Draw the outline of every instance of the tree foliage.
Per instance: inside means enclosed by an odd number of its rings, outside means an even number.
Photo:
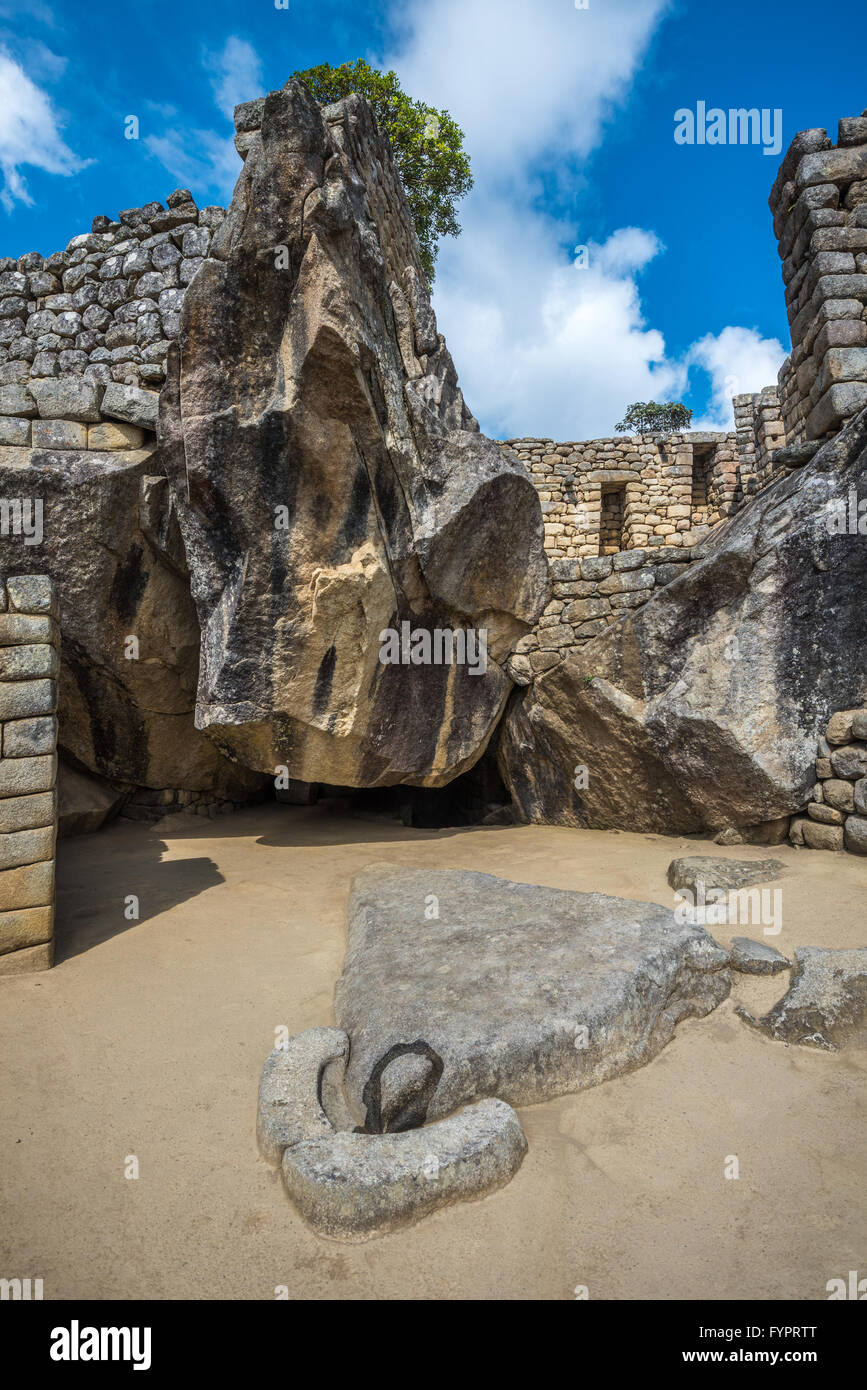
[[[455,213],[456,203],[474,186],[469,159],[463,148],[463,132],[447,112],[411,99],[404,93],[394,71],[384,74],[360,60],[335,67],[325,64],[291,74],[305,83],[316,101],[325,106],[356,92],[370,100],[381,129],[388,135],[412,213],[420,246],[422,263],[430,285],[433,281],[439,238],[459,235],[461,229]]]
[[[689,429],[693,412],[682,404],[669,401],[664,403],[648,402],[636,402],[629,406],[622,421],[614,427],[618,432],[641,433],[671,433]]]

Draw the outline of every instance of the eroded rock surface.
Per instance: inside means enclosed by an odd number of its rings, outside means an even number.
[[[795,969],[788,992],[761,1018],[755,1019],[744,1007],[736,1010],[746,1023],[777,1040],[833,1051],[849,1046],[864,1047],[867,1042],[867,949],[836,950],[801,946],[795,952]]]
[[[810,798],[818,738],[832,712],[864,705],[867,683],[863,655],[867,638],[867,610],[863,598],[867,559],[867,535],[841,531],[837,522],[851,495],[867,496],[867,410],[798,470],[770,485],[704,542],[701,556],[642,606],[515,696],[507,712],[499,745],[501,771],[524,820],[672,834],[744,828],[746,838],[761,837],[768,824],[800,810]],[[575,776],[579,765],[589,770],[587,778]]]
[[[779,878],[786,868],[781,861],[773,859],[754,861],[729,859],[719,856],[687,856],[672,860],[668,870],[668,882],[675,890],[686,889],[695,892],[701,883],[706,891],[711,889],[730,891]]]
[[[792,963],[780,952],[767,944],[743,937],[734,937],[731,942],[730,965],[732,969],[741,973],[756,975],[774,974],[791,967]]]
[[[364,1240],[405,1225],[456,1201],[481,1196],[507,1183],[518,1169],[528,1148],[519,1119],[508,1104],[489,1098],[424,1128],[395,1134],[379,1135],[335,1133],[332,1137],[302,1142],[285,1150],[282,1167],[285,1188],[300,1212],[319,1234],[339,1239]]]
[[[398,1044],[424,1044],[441,1063],[441,1074],[426,1107],[426,1119],[436,1119],[477,1098],[493,1095],[519,1106],[588,1087],[647,1062],[667,1043],[680,1018],[705,1015],[729,994],[728,956],[701,926],[676,923],[674,913],[658,906],[594,893],[567,892],[464,871],[411,870],[380,865],[368,868],[354,880],[350,898],[348,950],[335,996],[336,1019],[352,1040],[346,1083],[352,1106],[369,1110],[370,1080]]]
[[[245,138],[246,161],[228,213],[183,301],[179,352],[174,351],[162,400],[161,434],[186,546],[202,634],[197,723],[249,766],[266,772],[285,764],[292,778],[351,786],[445,784],[481,756],[512,686],[500,663],[545,606],[548,580],[539,500],[526,472],[482,435],[463,401],[450,355],[435,325],[407,207],[389,150],[364,99],[353,97],[323,112],[300,83],[265,97]],[[381,632],[480,628],[487,633],[487,670],[464,664],[389,664],[381,661]]]
[[[112,452],[0,448],[0,496],[27,499],[41,506],[41,541],[33,547],[13,531],[0,537],[0,572],[5,576],[32,572],[35,564],[55,582],[61,629],[59,699],[59,743],[84,769],[127,786],[221,791],[242,801],[263,779],[230,762],[193,722],[198,668],[199,629],[176,522],[172,516],[168,486],[153,449]]]

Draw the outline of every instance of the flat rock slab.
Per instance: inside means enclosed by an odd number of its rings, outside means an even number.
[[[864,1047],[867,1040],[867,949],[831,950],[803,946],[795,951],[795,970],[788,993],[763,1017],[757,1019],[741,1007],[736,1011],[751,1026],[778,1040],[835,1051],[847,1046]]]
[[[733,860],[719,856],[689,856],[672,860],[668,870],[668,882],[675,890],[686,888],[695,893],[699,882],[703,883],[705,891],[712,889],[730,891],[779,878],[785,871],[785,865],[774,858],[756,861]]]
[[[350,1103],[368,1117],[389,1071],[382,1061],[411,1045],[415,1055],[427,1058],[437,1075],[425,1118],[435,1120],[480,1097],[493,1095],[519,1106],[588,1087],[648,1062],[667,1043],[681,1017],[705,1015],[730,993],[728,955],[700,925],[677,923],[673,912],[654,904],[512,882],[477,872],[414,870],[374,864],[355,878],[350,896],[348,950],[334,1000],[338,1023],[351,1037],[351,1055],[345,1079]]]
[[[285,1150],[282,1167],[285,1189],[305,1219],[319,1234],[342,1240],[365,1240],[414,1221],[452,1202],[477,1197],[507,1183],[519,1167],[528,1148],[518,1117],[508,1105],[497,1099],[482,1101],[428,1127],[395,1134],[334,1133],[331,1137],[300,1142]]]
[[[764,975],[777,973],[792,966],[792,962],[773,947],[744,937],[732,938],[730,956],[730,967],[740,973]]]

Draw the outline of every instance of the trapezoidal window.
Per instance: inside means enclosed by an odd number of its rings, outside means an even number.
[[[716,448],[715,444],[693,445],[692,460],[692,487],[691,500],[693,525],[707,524],[710,496],[710,477]]]
[[[601,497],[600,534],[599,555],[615,554],[624,548],[625,485],[617,486],[602,486]]]

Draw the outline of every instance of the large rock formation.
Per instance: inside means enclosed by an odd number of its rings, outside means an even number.
[[[169,476],[178,509],[202,634],[197,723],[250,767],[268,771],[285,764],[292,778],[357,786],[394,784],[442,785],[474,763],[485,747],[512,687],[500,664],[545,606],[547,575],[539,501],[526,472],[481,435],[463,400],[450,356],[435,326],[408,208],[387,146],[364,99],[353,97],[323,112],[301,84],[294,82],[246,109],[245,163],[230,210],[184,300],[179,347],[170,361],[161,425]],[[380,659],[382,630],[470,629],[487,631],[487,664],[387,664]]]
[[[647,1063],[667,1044],[681,1018],[706,1015],[730,993],[728,955],[700,925],[676,919],[675,913],[656,904],[512,882],[481,873],[372,865],[355,877],[350,898],[348,949],[335,994],[335,1016],[351,1042],[345,1085],[350,1107],[364,1118],[366,1132],[407,1129],[446,1116],[460,1106],[483,1097],[497,1097],[513,1105],[533,1104],[563,1093],[584,1089]]]
[[[172,517],[168,488],[153,449],[106,452],[73,449],[1,448],[0,453],[0,498],[24,500],[41,522],[41,540],[32,546],[10,526],[0,538],[0,573],[6,576],[38,570],[53,578],[58,595],[62,639],[59,696],[59,742],[80,766],[127,787],[175,788],[214,792],[242,799],[263,780],[231,763],[194,724],[199,632],[177,526]]]
[[[867,548],[864,513],[856,510],[867,496],[867,412],[863,412],[803,468],[776,481],[710,537],[699,560],[646,603],[517,696],[506,715],[499,747],[500,770],[525,820],[669,833],[740,829],[757,838],[786,834],[784,818],[807,804],[813,783],[817,740],[832,712],[862,704],[867,694],[867,611],[864,600]]]

